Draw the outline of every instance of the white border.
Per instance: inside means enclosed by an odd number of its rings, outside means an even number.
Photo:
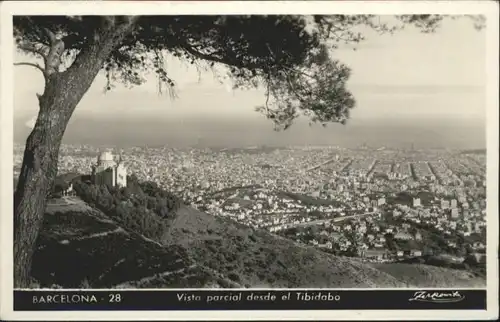
[[[398,320],[404,319],[423,320],[451,320],[494,319],[498,318],[498,155],[499,148],[498,137],[499,103],[498,60],[499,14],[498,3],[494,1],[343,1],[336,2],[316,1],[224,1],[220,2],[210,1],[169,2],[137,1],[116,2],[112,1],[10,1],[1,3],[1,57],[0,61],[1,81],[1,102],[0,115],[1,127],[0,190],[1,194],[0,239],[1,252],[0,265],[1,272],[0,289],[0,319],[5,320],[137,320],[145,319],[156,320],[266,320],[277,319],[300,320]],[[95,13],[120,15],[135,14],[139,15],[158,14],[316,14],[334,13],[341,14],[392,14],[429,13],[452,14],[484,14],[487,18],[487,121],[487,222],[487,259],[488,288],[487,311],[448,311],[444,310],[414,311],[393,310],[357,311],[220,311],[186,312],[175,311],[161,312],[144,311],[122,312],[14,312],[12,294],[13,285],[12,248],[12,232],[13,220],[12,215],[13,123],[13,70],[12,15],[49,14],[82,15]]]

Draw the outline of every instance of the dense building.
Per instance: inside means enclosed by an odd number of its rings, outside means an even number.
[[[445,151],[427,151],[421,155],[414,155],[401,151],[385,152],[367,150],[366,152],[344,150],[339,161],[329,148],[312,151],[298,148],[278,149],[272,153],[255,151],[235,151],[220,153],[210,149],[133,147],[124,150],[128,166],[133,167],[139,181],[154,181],[163,189],[173,192],[194,206],[213,215],[227,217],[249,226],[283,234],[299,243],[314,245],[330,252],[353,255],[355,250],[386,250],[395,258],[428,253],[428,248],[422,246],[432,236],[425,231],[430,229],[447,241],[447,249],[433,249],[432,255],[458,251],[454,235],[466,237],[477,234],[474,238],[463,238],[467,245],[476,239],[485,244],[486,190],[479,186],[457,186],[452,179],[456,176],[466,172],[477,173],[472,179],[481,182],[486,170],[486,157],[476,156],[451,155]],[[80,146],[64,149],[59,165],[59,172],[87,173],[94,163],[92,181],[114,186],[126,185],[126,170],[121,162],[110,153],[101,154],[97,148]],[[388,232],[399,237],[390,239],[406,247],[394,255],[385,236]],[[401,181],[389,180],[384,176],[360,177],[360,173],[399,174]],[[364,261],[387,261],[376,252],[365,253]],[[423,177],[429,174],[428,166],[422,159],[428,160],[437,179],[429,182]],[[22,159],[22,149],[15,159],[15,164],[20,170]],[[416,177],[411,176],[411,164],[415,165]],[[380,160],[374,166],[373,158]],[[387,212],[394,216],[381,216]],[[463,163],[469,170],[460,168]],[[421,224],[430,228],[420,229]],[[95,159],[100,153],[97,164]]]
[[[123,163],[121,156],[115,161],[114,155],[109,151],[105,151],[100,154],[97,159],[97,163],[92,166],[92,180],[95,184],[102,185],[107,185],[111,187],[127,187],[127,169]]]

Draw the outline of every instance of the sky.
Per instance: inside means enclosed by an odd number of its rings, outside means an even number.
[[[153,77],[144,85],[130,89],[119,85],[110,92],[104,93],[105,78],[99,75],[76,109],[66,135],[69,141],[99,141],[136,141],[143,143],[175,141],[190,144],[203,140],[230,144],[264,144],[272,141],[278,144],[334,144],[348,141],[355,145],[374,140],[375,145],[405,144],[421,139],[423,144],[482,146],[485,142],[486,37],[484,31],[476,31],[469,19],[448,20],[435,34],[424,34],[411,27],[392,35],[379,35],[366,30],[366,39],[353,50],[352,46],[343,45],[332,53],[334,57],[350,67],[353,72],[348,86],[358,101],[346,126],[332,125],[326,129],[308,126],[300,122],[285,133],[274,133],[270,122],[255,112],[254,108],[265,101],[264,90],[233,91],[228,83],[222,84],[215,80],[211,72],[198,73],[196,69],[173,59],[168,60],[168,72],[176,82],[178,98],[172,101],[167,95],[158,95],[157,84]],[[40,72],[30,67],[16,67],[14,74],[15,138],[23,140],[29,131],[29,121],[35,117],[38,109],[36,94],[43,92],[43,79]],[[456,130],[468,128],[468,136],[461,139]],[[107,128],[108,132],[88,131],[89,128],[98,129]],[[20,53],[14,57],[19,61],[27,61]]]

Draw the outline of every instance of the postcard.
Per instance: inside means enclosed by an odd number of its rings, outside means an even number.
[[[353,1],[9,1],[1,4],[1,248],[1,318],[7,320],[263,320],[284,319],[317,320],[493,319],[498,317],[498,8],[497,2]]]

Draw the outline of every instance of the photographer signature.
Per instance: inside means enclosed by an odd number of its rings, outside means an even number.
[[[457,302],[462,301],[465,297],[458,291],[450,291],[446,292],[440,291],[434,291],[430,292],[426,291],[418,291],[413,294],[413,297],[408,300],[411,301],[429,302],[442,303],[446,303]]]

